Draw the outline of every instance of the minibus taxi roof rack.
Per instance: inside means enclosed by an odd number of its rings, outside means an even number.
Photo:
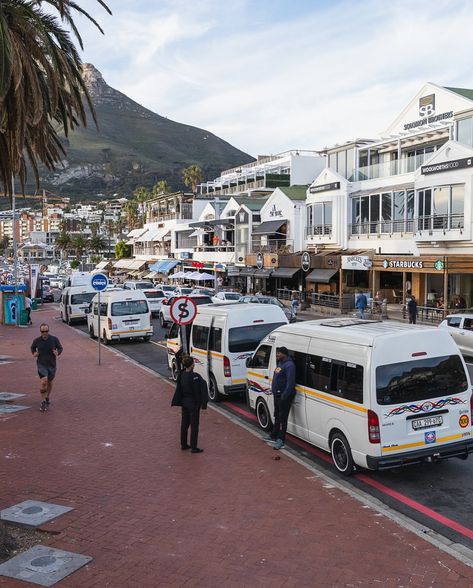
[[[337,328],[355,326],[366,324],[380,323],[384,321],[378,320],[365,320],[350,318],[344,318],[342,319],[333,319],[329,321],[318,323],[323,326],[324,326]]]

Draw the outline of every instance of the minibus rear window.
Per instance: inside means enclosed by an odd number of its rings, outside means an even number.
[[[388,405],[405,403],[465,392],[468,388],[467,377],[459,355],[451,355],[410,361],[385,365],[376,368],[376,389],[378,405]]]
[[[71,295],[71,305],[84,304],[89,304],[92,300],[96,293],[95,290],[94,292],[88,293],[84,293]]]
[[[152,290],[154,291],[145,291],[144,293],[147,299],[161,299],[165,297],[163,292],[162,291],[158,291]]]
[[[145,314],[149,312],[148,306],[145,300],[130,300],[128,301],[124,301],[116,302],[112,303],[111,308],[111,316],[123,316],[135,314]]]
[[[253,324],[229,329],[229,351],[235,353],[255,350],[261,340],[270,332],[287,323],[264,323],[262,324]]]

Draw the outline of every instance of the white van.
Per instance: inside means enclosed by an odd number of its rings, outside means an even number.
[[[90,286],[93,275],[91,272],[84,272],[76,271],[68,275],[66,280],[65,287],[80,286]]]
[[[62,290],[59,307],[60,311],[61,320],[70,325],[74,322],[83,321],[87,319],[86,311],[89,307],[90,303],[97,292],[96,292],[90,284],[86,286],[73,286],[67,287]]]
[[[100,336],[105,344],[124,339],[143,338],[145,341],[149,341],[153,333],[150,308],[145,294],[139,290],[106,290],[100,294]],[[98,294],[93,299],[90,307],[87,311],[87,321],[90,338],[96,338],[99,334],[99,319]]]
[[[218,401],[224,396],[246,392],[246,360],[250,357],[260,341],[270,332],[288,322],[281,308],[271,305],[250,304],[242,305],[230,304],[214,304],[199,306],[190,331],[189,350],[195,361],[195,370],[209,383],[209,396],[211,400]],[[168,336],[167,346],[168,352],[168,364],[173,374],[176,373],[175,353],[181,347],[178,326],[174,324]]]
[[[355,465],[375,470],[452,457],[466,458],[473,450],[471,419],[472,400],[470,379],[462,356],[448,333],[440,329],[357,319],[327,319],[302,322],[281,327],[265,338],[247,364],[249,408],[254,409],[260,426],[267,431],[272,426],[273,402],[271,383],[276,363],[276,347],[285,346],[294,359],[296,367],[296,394],[288,422],[288,432],[331,453],[335,466],[341,473],[349,475]]]

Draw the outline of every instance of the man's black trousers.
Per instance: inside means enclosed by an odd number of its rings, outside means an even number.
[[[294,397],[287,399],[283,399],[279,396],[274,395],[274,424],[271,436],[275,439],[280,439],[285,443],[285,439],[287,427],[288,417]]]
[[[191,429],[191,434],[190,445],[193,450],[198,447],[197,443],[198,439],[199,427],[200,407],[190,409],[182,406],[181,431],[181,447],[184,447],[188,445],[188,432],[189,426]]]

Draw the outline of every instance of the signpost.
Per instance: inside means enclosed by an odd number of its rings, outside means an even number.
[[[178,297],[174,299],[171,305],[170,310],[171,319],[181,327],[180,332],[183,352],[187,354],[189,351],[185,326],[189,324],[194,320],[197,313],[197,306],[194,300],[189,297],[184,296],[182,297]]]
[[[101,329],[100,325],[101,313],[100,292],[106,289],[108,285],[108,277],[104,274],[98,273],[92,276],[91,283],[92,287],[98,292],[98,338],[97,336],[98,344],[98,364],[101,365]]]

